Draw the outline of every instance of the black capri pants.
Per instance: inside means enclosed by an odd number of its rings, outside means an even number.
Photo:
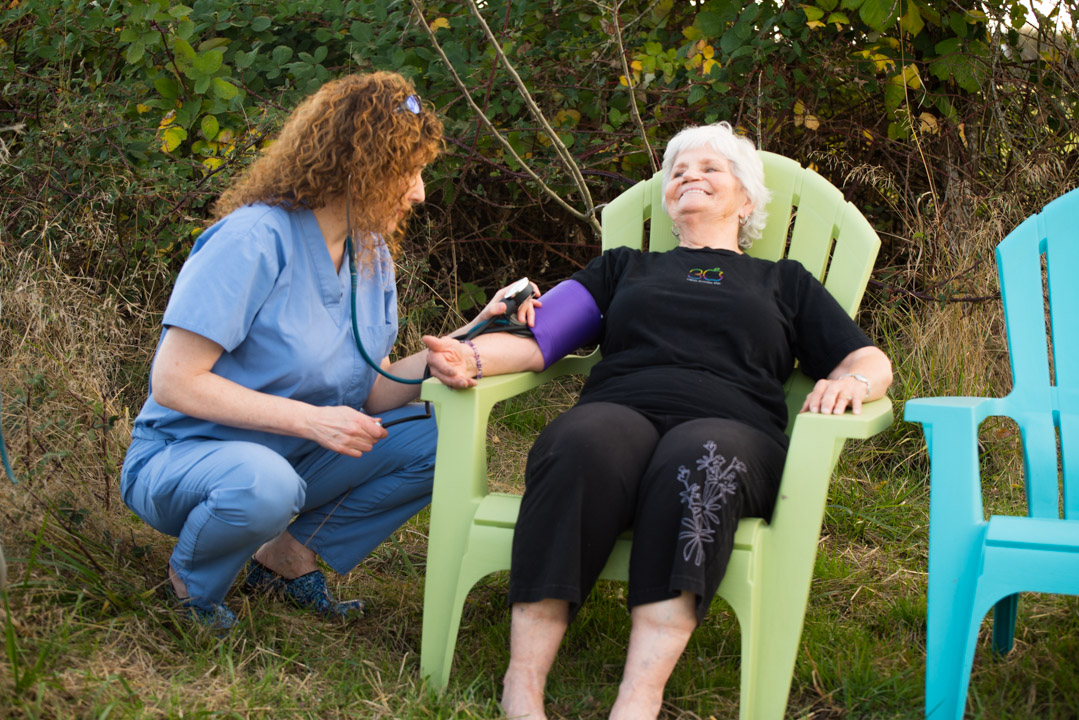
[[[629,572],[628,607],[675,598],[684,590],[695,594],[698,622],[704,618],[727,567],[738,522],[742,517],[771,517],[787,451],[767,433],[731,419],[651,417],[623,405],[597,402],[578,405],[557,418],[542,432],[530,452],[526,467],[526,486],[513,541],[509,603],[534,602],[546,599],[567,600],[573,618],[595,583],[619,535],[631,527],[634,533]]]

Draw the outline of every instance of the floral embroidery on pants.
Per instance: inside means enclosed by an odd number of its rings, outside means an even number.
[[[705,481],[703,487],[696,482],[690,483],[691,471],[684,465],[679,467],[677,478],[685,488],[680,494],[681,501],[688,505],[691,516],[682,518],[681,523],[684,528],[679,534],[679,540],[686,540],[682,555],[687,562],[692,561],[699,567],[705,558],[704,546],[715,541],[715,529],[720,523],[719,511],[737,491],[737,473],[744,472],[747,466],[734,456],[728,464],[724,456],[715,454],[716,442],[710,441],[702,445],[708,453],[697,460],[697,471],[705,470]]]

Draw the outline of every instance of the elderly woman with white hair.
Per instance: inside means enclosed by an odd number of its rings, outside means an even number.
[[[586,339],[599,342],[603,357],[592,370],[577,404],[542,431],[528,457],[525,490],[514,540],[509,597],[512,608],[510,657],[501,704],[508,717],[543,718],[546,679],[567,626],[591,590],[618,536],[629,527],[634,531],[627,600],[632,622],[625,670],[610,718],[656,718],[667,681],[693,630],[706,614],[726,568],[739,518],[771,516],[787,449],[784,385],[797,360],[805,373],[819,379],[801,410],[827,413],[860,412],[862,402],[883,396],[891,381],[891,364],[808,271],[795,261],[770,262],[743,254],[763,230],[768,193],[756,149],[726,122],[683,130],[670,141],[664,156],[664,202],[680,244],[664,254],[621,248],[609,250],[536,303],[534,339],[494,333],[463,343],[450,338],[426,338],[432,374],[453,387],[470,387],[478,376],[525,369],[540,370]]]

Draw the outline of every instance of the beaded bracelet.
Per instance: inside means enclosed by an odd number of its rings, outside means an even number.
[[[477,370],[476,379],[480,379],[483,377],[482,366],[479,351],[471,340],[462,340],[460,341],[471,349],[473,353]]]

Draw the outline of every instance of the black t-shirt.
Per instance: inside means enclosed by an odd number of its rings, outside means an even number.
[[[815,380],[826,376],[849,352],[872,343],[817,280],[795,260],[768,261],[727,250],[678,248],[662,253],[647,253],[627,248],[610,249],[572,277],[589,290],[603,314],[602,360],[594,367],[582,391],[580,402],[614,402],[632,407],[646,414],[737,419],[770,434],[786,447],[787,412],[783,386],[798,359],[802,371]]]

